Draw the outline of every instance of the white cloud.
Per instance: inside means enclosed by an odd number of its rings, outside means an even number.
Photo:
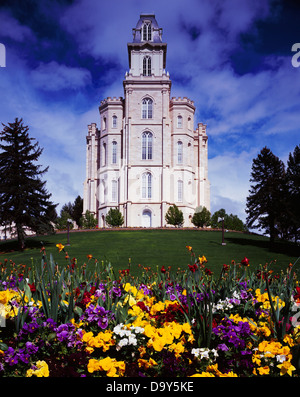
[[[253,148],[247,152],[243,151],[239,154],[231,152],[227,148],[226,152],[209,159],[209,178],[211,185],[211,211],[212,213],[224,207],[227,213],[232,213],[239,216],[244,222],[246,218],[245,210],[246,206],[246,198],[248,194],[250,186],[249,182],[253,158],[256,157],[257,150]]]
[[[63,64],[59,64],[55,61],[51,61],[49,64],[41,63],[36,69],[32,70],[30,74],[32,81],[35,86],[44,90],[51,91],[57,91],[63,89],[77,89],[82,88],[91,83],[91,75],[90,71],[82,68],[70,67]]]
[[[1,22],[0,27],[0,37],[6,37],[14,40],[18,42],[23,42],[26,40],[30,39],[30,40],[34,39],[34,36],[31,30],[31,29],[26,26],[21,24],[7,12],[5,11],[1,11],[0,14],[0,18]]]

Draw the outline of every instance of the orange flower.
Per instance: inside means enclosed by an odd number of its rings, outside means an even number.
[[[56,246],[59,250],[60,253],[64,248],[64,245],[60,243],[58,244],[56,244]]]

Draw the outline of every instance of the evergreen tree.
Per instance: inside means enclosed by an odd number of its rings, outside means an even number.
[[[118,208],[110,208],[110,209],[105,219],[107,224],[110,226],[115,227],[119,227],[123,225],[124,221],[124,219],[121,213]]]
[[[294,152],[289,154],[287,165],[287,212],[288,210],[287,216],[288,238],[293,238],[296,242],[300,236],[300,145],[295,147]]]
[[[83,200],[80,195],[78,195],[75,200],[72,207],[72,212],[71,214],[73,219],[77,224],[78,226],[82,226],[81,223],[81,219],[83,211]]]
[[[184,221],[183,213],[175,204],[172,206],[170,206],[166,213],[165,218],[167,224],[173,225],[176,227],[180,227],[183,225]]]
[[[285,168],[283,162],[266,147],[261,150],[261,151],[256,159],[253,160],[251,176],[250,182],[253,182],[250,188],[250,194],[247,198],[246,206],[247,220],[247,226],[250,228],[254,228],[261,229],[270,235],[270,242],[273,243],[275,238],[278,234],[278,227],[283,210],[284,212]]]
[[[16,118],[14,123],[9,123],[7,126],[3,124],[4,128],[1,133],[0,146],[0,224],[9,223],[15,225],[19,245],[22,250],[25,246],[25,228],[27,227],[37,233],[44,233],[53,231],[52,223],[56,205],[49,201],[51,195],[46,191],[45,184],[40,178],[43,174],[47,172],[48,168],[42,169],[36,162],[42,153],[43,149],[38,146],[38,142],[33,143],[34,139],[29,137],[29,127],[23,125],[22,119]]]

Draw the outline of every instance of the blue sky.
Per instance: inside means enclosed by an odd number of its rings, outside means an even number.
[[[245,205],[248,192],[252,161],[263,147],[267,146],[284,161],[299,143],[300,119],[300,69],[292,66],[292,45],[300,42],[300,4],[296,0],[153,0],[148,3],[136,0],[0,0],[0,42],[6,47],[6,67],[0,67],[0,91],[1,95],[0,122],[6,124],[19,117],[30,127],[30,132],[44,149],[39,163],[50,168],[45,176],[53,201],[59,204],[58,211],[67,201],[73,201],[78,194],[83,196],[83,182],[85,178],[85,139],[88,124],[99,121],[98,105],[106,96],[123,96],[123,79],[128,68],[127,42],[132,41],[132,33],[141,13],[154,12],[158,23],[163,29],[163,39],[167,44],[167,70],[172,81],[172,96],[187,96],[196,103],[196,122],[206,123],[209,140],[209,177],[211,184],[211,212],[224,208],[245,220]]]

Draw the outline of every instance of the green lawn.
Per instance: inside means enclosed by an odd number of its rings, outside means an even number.
[[[76,257],[80,265],[87,261],[87,255],[91,254],[100,261],[110,261],[116,270],[128,268],[128,258],[131,258],[133,273],[138,274],[139,264],[152,267],[171,266],[175,271],[179,267],[185,269],[190,262],[190,256],[185,245],[191,245],[197,255],[205,255],[208,260],[207,266],[213,271],[218,273],[223,263],[230,264],[231,260],[238,262],[246,255],[250,261],[251,268],[255,268],[260,264],[264,264],[276,260],[276,264],[272,264],[272,270],[278,271],[285,268],[290,262],[294,263],[299,255],[299,248],[292,244],[277,243],[273,251],[269,249],[269,239],[262,236],[230,232],[225,233],[225,246],[221,245],[222,236],[220,231],[204,231],[193,229],[188,230],[184,229],[174,230],[147,229],[143,230],[104,230],[89,232],[70,232],[70,246],[65,248],[71,258]],[[26,242],[27,248],[22,252],[16,251],[16,241],[0,242],[0,262],[11,259],[15,262],[30,265],[32,261],[37,262],[41,259],[40,249],[42,241],[48,254],[52,253],[56,261],[60,263],[65,260],[63,252],[59,254],[56,247],[57,243],[67,244],[67,234],[55,234],[57,235],[28,238]]]

